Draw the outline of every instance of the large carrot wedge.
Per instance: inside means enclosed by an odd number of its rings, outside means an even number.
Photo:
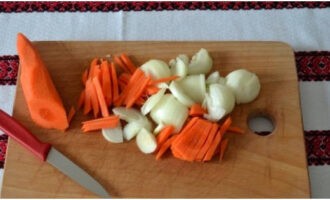
[[[25,37],[22,33],[18,33],[17,38],[17,49],[20,60],[20,66],[21,70],[20,79],[23,92],[29,111],[31,117],[34,122],[38,125],[44,128],[57,129],[63,131],[68,128],[68,121],[67,117],[66,112],[61,99],[54,85],[50,75],[37,50],[33,46],[29,39]]]

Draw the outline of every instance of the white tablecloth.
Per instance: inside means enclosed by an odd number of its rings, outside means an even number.
[[[0,55],[16,55],[15,44],[17,32],[23,32],[32,40],[249,40],[282,41],[291,45],[295,51],[301,51],[330,50],[330,8],[314,9],[303,8],[301,9],[244,10],[230,10],[226,11],[220,10],[171,11],[109,12],[77,12],[73,13],[67,12],[60,13],[56,12],[8,13],[0,13]],[[300,88],[304,127],[305,131],[314,130],[330,130],[330,81],[324,81],[315,82],[309,81],[300,81]],[[330,183],[330,165],[322,166],[309,166],[309,170],[312,192],[312,197],[330,197],[330,191],[328,187]],[[0,107],[8,113],[12,112],[15,89],[15,86],[0,85]]]

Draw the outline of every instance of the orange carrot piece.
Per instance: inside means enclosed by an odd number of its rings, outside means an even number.
[[[113,128],[117,126],[118,126],[119,122],[119,118],[117,116],[111,115],[113,116],[106,117],[99,119],[87,121],[83,122],[82,130],[85,132],[97,130],[104,128]]]
[[[108,109],[105,99],[100,82],[98,78],[99,77],[94,77],[92,81],[93,81],[93,84],[95,88],[98,99],[99,104],[101,109],[101,113],[103,117],[108,117],[109,115]]]
[[[222,161],[224,156],[225,151],[228,145],[229,140],[227,139],[229,138],[227,138],[223,139],[223,140],[220,144],[220,153],[219,160]]]
[[[132,75],[128,73],[123,73],[119,76],[119,80],[121,80],[127,84],[129,81]]]
[[[95,67],[96,69],[98,66],[99,59],[97,58],[95,58],[91,61],[88,75],[88,78],[90,78],[94,76]]]
[[[119,79],[118,82],[119,87],[120,91],[123,91],[127,85],[127,83],[126,83],[122,80]]]
[[[86,82],[88,78],[88,69],[87,69],[83,72],[82,77],[82,81],[83,85],[86,85]]]
[[[87,80],[86,82],[86,87],[84,91],[85,91],[84,94],[85,94],[84,103],[84,115],[87,115],[92,109],[91,98],[90,94],[87,90]]]
[[[177,136],[178,135],[173,135],[173,136],[166,140],[159,148],[159,150],[156,155],[156,160],[160,160],[160,159],[166,151],[170,148],[172,143]]]
[[[68,119],[69,125],[76,112],[75,108],[74,107],[73,105],[70,109],[70,110],[68,114]]]
[[[232,123],[232,121],[231,117],[227,117],[226,119],[220,128],[220,130],[219,130],[221,134],[221,136],[225,136],[223,135],[225,134]]]
[[[20,61],[20,71],[21,69],[20,77],[21,85],[23,92],[31,118],[35,123],[41,127],[45,128],[56,129],[64,131],[68,126],[67,114],[62,102],[60,95],[58,93],[50,75],[47,68],[42,59],[39,53],[35,48],[28,38],[21,33],[17,33],[17,49]]]
[[[157,92],[161,89],[154,85],[149,85],[147,86],[145,91],[146,95],[152,95],[157,93]]]
[[[155,80],[152,81],[148,84],[150,85],[154,85],[165,82],[168,82],[176,79],[180,77],[176,75],[173,76],[171,76]]]
[[[145,104],[145,99],[144,99],[141,97],[139,97],[135,102],[135,104],[139,106],[143,106],[144,102]]]
[[[93,109],[94,117],[96,118],[98,116],[99,112],[99,104],[98,99],[95,88],[93,85],[92,79],[88,79],[86,83],[86,93],[88,93],[90,97],[92,109]]]
[[[85,88],[81,93],[79,99],[78,98],[78,103],[77,106],[79,110],[83,105],[85,101]]]
[[[197,161],[202,161],[204,157],[211,145],[218,131],[218,127],[219,128],[217,124],[213,123],[212,126],[211,130],[209,131],[208,136],[202,147],[200,149],[195,159]]]
[[[135,85],[135,89],[136,88],[138,89],[134,91],[132,91],[132,95],[133,94],[135,95],[131,97],[133,98],[128,99],[126,106],[128,108],[132,107],[137,99],[140,98],[143,93],[143,92],[150,81],[151,79],[149,77],[145,77],[140,83],[140,84]]]
[[[221,131],[219,130],[216,134],[216,135],[210,146],[203,159],[204,162],[207,161],[211,160],[217,148],[221,141],[222,137]]]
[[[115,66],[112,62],[110,65],[111,71],[112,88],[112,99],[115,100],[118,98],[119,94],[119,89],[118,85],[117,74]]]
[[[107,107],[108,106],[110,106],[112,102],[112,84],[110,76],[109,64],[107,60],[102,60],[101,65],[102,83],[102,89],[105,99]]]
[[[127,67],[123,62],[119,56],[114,56],[113,59],[116,65],[117,64],[122,70],[123,68],[124,72],[129,73],[131,73],[129,69]]]
[[[159,147],[162,146],[165,141],[172,135],[175,128],[173,127],[175,126],[170,125],[166,125],[168,126],[165,126],[157,136],[156,141],[157,139],[157,144]]]
[[[131,73],[133,74],[136,69],[137,68],[126,54],[122,53],[120,57],[121,58],[123,62]]]
[[[232,126],[230,126],[227,131],[232,133],[243,134],[246,132],[242,129],[238,127]]]
[[[199,104],[193,104],[190,109],[189,111],[189,115],[192,116],[202,116],[206,113],[207,113],[205,109]]]

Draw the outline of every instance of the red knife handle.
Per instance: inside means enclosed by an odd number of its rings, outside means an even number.
[[[17,121],[6,113],[0,109],[0,130],[1,130],[10,137],[28,149],[39,158],[45,161],[46,159],[51,146],[50,144],[44,143],[39,140],[30,132],[22,125]]]

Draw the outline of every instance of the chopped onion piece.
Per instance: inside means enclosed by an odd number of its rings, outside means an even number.
[[[230,113],[233,109],[235,105],[235,97],[231,90],[226,86],[219,84],[211,84],[209,87],[209,94],[212,101],[212,106],[218,106],[224,109],[226,114]]]
[[[171,72],[168,65],[163,61],[161,60],[151,59],[153,60],[150,60],[145,63],[140,67],[143,72],[147,75],[150,75],[153,79],[157,80],[158,79],[167,77],[171,76]]]
[[[123,132],[120,122],[119,125],[115,128],[106,128],[102,129],[102,134],[105,139],[110,142],[115,143],[123,143]]]
[[[164,125],[173,125],[175,128],[175,132],[179,132],[181,129],[188,116],[188,108],[177,100],[176,99],[173,95],[169,94],[165,94],[153,109],[151,110],[150,115],[151,117],[157,124],[164,123]]]
[[[154,130],[153,134],[154,133],[156,136],[165,126],[161,121]]]
[[[219,79],[220,79],[220,75],[218,71],[216,71],[212,73],[207,77],[206,82],[206,84],[218,83]]]
[[[144,124],[142,122],[142,124],[136,121],[132,121],[125,125],[124,129],[123,130],[123,135],[124,139],[128,141],[135,137],[139,131],[143,128]]]
[[[176,75],[181,77],[181,78],[186,76],[187,75],[188,67],[186,63],[179,57],[178,56],[175,60],[171,60],[170,62],[171,72],[172,75]]]
[[[208,113],[203,115],[203,117],[211,121],[218,121],[224,117],[226,113],[226,110],[219,105],[214,105],[214,104],[209,94],[206,94],[205,98],[206,106]]]
[[[198,75],[190,75],[177,81],[178,85],[183,89],[184,93],[188,95],[194,102],[198,103],[202,103],[204,99],[206,91],[206,87],[205,76],[204,74],[200,74]]]
[[[157,86],[158,88],[165,89],[169,88],[168,84],[164,82],[160,83],[158,83]]]
[[[226,78],[222,77],[219,77],[218,83],[224,85],[226,85]]]
[[[143,127],[150,131],[151,131],[152,127],[152,125],[148,118],[143,115],[137,110],[133,108],[117,107],[113,109],[113,113],[119,117],[121,119],[127,121],[125,122],[130,122],[135,121],[139,123],[143,123],[144,125]]]
[[[258,95],[260,91],[260,82],[256,74],[250,72],[250,71],[243,69],[233,71],[226,76],[226,85],[232,90],[235,95],[237,104],[244,103],[248,103],[254,100]]]
[[[160,100],[164,95],[166,90],[167,89],[162,89],[160,90],[155,94],[149,97],[146,101],[141,108],[141,113],[144,115],[148,114],[151,110]]]
[[[206,74],[211,70],[213,63],[212,59],[206,49],[202,48],[193,56],[189,64],[188,70],[188,74]]]
[[[138,147],[142,152],[146,154],[153,153],[157,148],[157,142],[155,137],[152,133],[147,130],[143,128],[138,132],[138,133],[136,137],[136,142]]]
[[[194,102],[190,97],[186,95],[182,89],[176,82],[177,81],[172,81],[169,87],[169,89],[173,95],[178,101],[185,105],[189,107],[193,105],[194,103]]]

